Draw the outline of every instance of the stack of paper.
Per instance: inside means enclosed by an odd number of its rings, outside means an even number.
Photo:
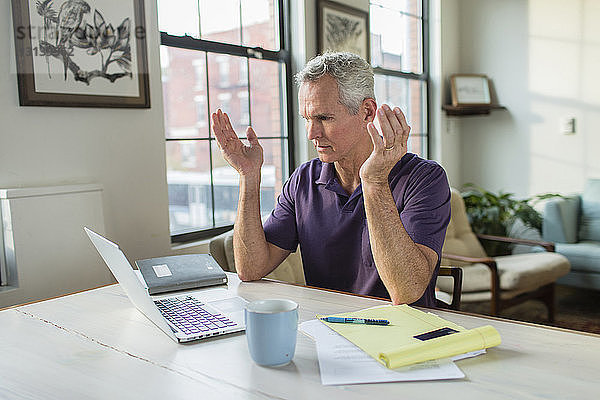
[[[429,313],[424,313],[408,306],[384,306],[351,313],[338,314],[334,316],[362,318],[388,319],[391,325],[383,326],[354,324],[328,323],[318,320],[307,321],[300,325],[300,330],[316,340],[322,383],[326,385],[353,384],[359,383],[448,379],[461,378],[465,376],[452,361],[485,353],[485,348],[499,344],[500,338],[495,329],[491,327],[469,330]],[[443,327],[452,329],[458,332],[427,340],[417,340],[414,336],[436,330]]]
[[[470,330],[443,319],[433,314],[420,311],[407,305],[377,307],[356,312],[331,315],[337,317],[345,317],[379,319],[386,319],[390,321],[390,325],[382,326],[358,324],[323,323],[359,347],[372,357],[391,369],[431,360],[450,357],[472,351],[480,350],[499,345],[501,341],[499,333],[491,326],[486,326]],[[440,336],[434,333],[443,329],[457,332]],[[424,339],[417,336],[432,333],[431,338]]]
[[[339,385],[369,383],[453,379],[463,378],[465,374],[449,359],[431,361],[393,370],[387,368],[353,344],[317,320],[312,320],[300,324],[300,330],[314,339],[316,342],[322,385]],[[478,354],[467,355],[473,356]]]

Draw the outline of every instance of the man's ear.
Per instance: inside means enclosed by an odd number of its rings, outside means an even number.
[[[377,104],[375,100],[371,98],[364,99],[360,109],[363,111],[364,118],[364,122],[368,124],[369,122],[373,122],[375,118],[377,109]]]

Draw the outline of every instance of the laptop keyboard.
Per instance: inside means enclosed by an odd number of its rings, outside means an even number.
[[[236,325],[237,324],[219,312],[213,313],[204,308],[204,304],[196,298],[189,296],[168,298],[154,301],[162,315],[185,334],[191,334],[208,332]]]

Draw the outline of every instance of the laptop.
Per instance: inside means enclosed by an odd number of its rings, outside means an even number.
[[[194,290],[192,294],[167,295],[151,297],[134,271],[131,265],[118,245],[86,227],[83,228],[114,276],[136,308],[168,336],[179,343],[187,342],[245,330],[243,311],[247,301],[238,296],[233,295],[225,288],[205,288],[198,290]]]

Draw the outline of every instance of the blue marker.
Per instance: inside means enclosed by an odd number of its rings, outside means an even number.
[[[352,323],[356,324],[379,325],[389,325],[389,321],[382,319],[375,319],[355,318],[333,317],[325,317],[320,320],[332,323]]]

